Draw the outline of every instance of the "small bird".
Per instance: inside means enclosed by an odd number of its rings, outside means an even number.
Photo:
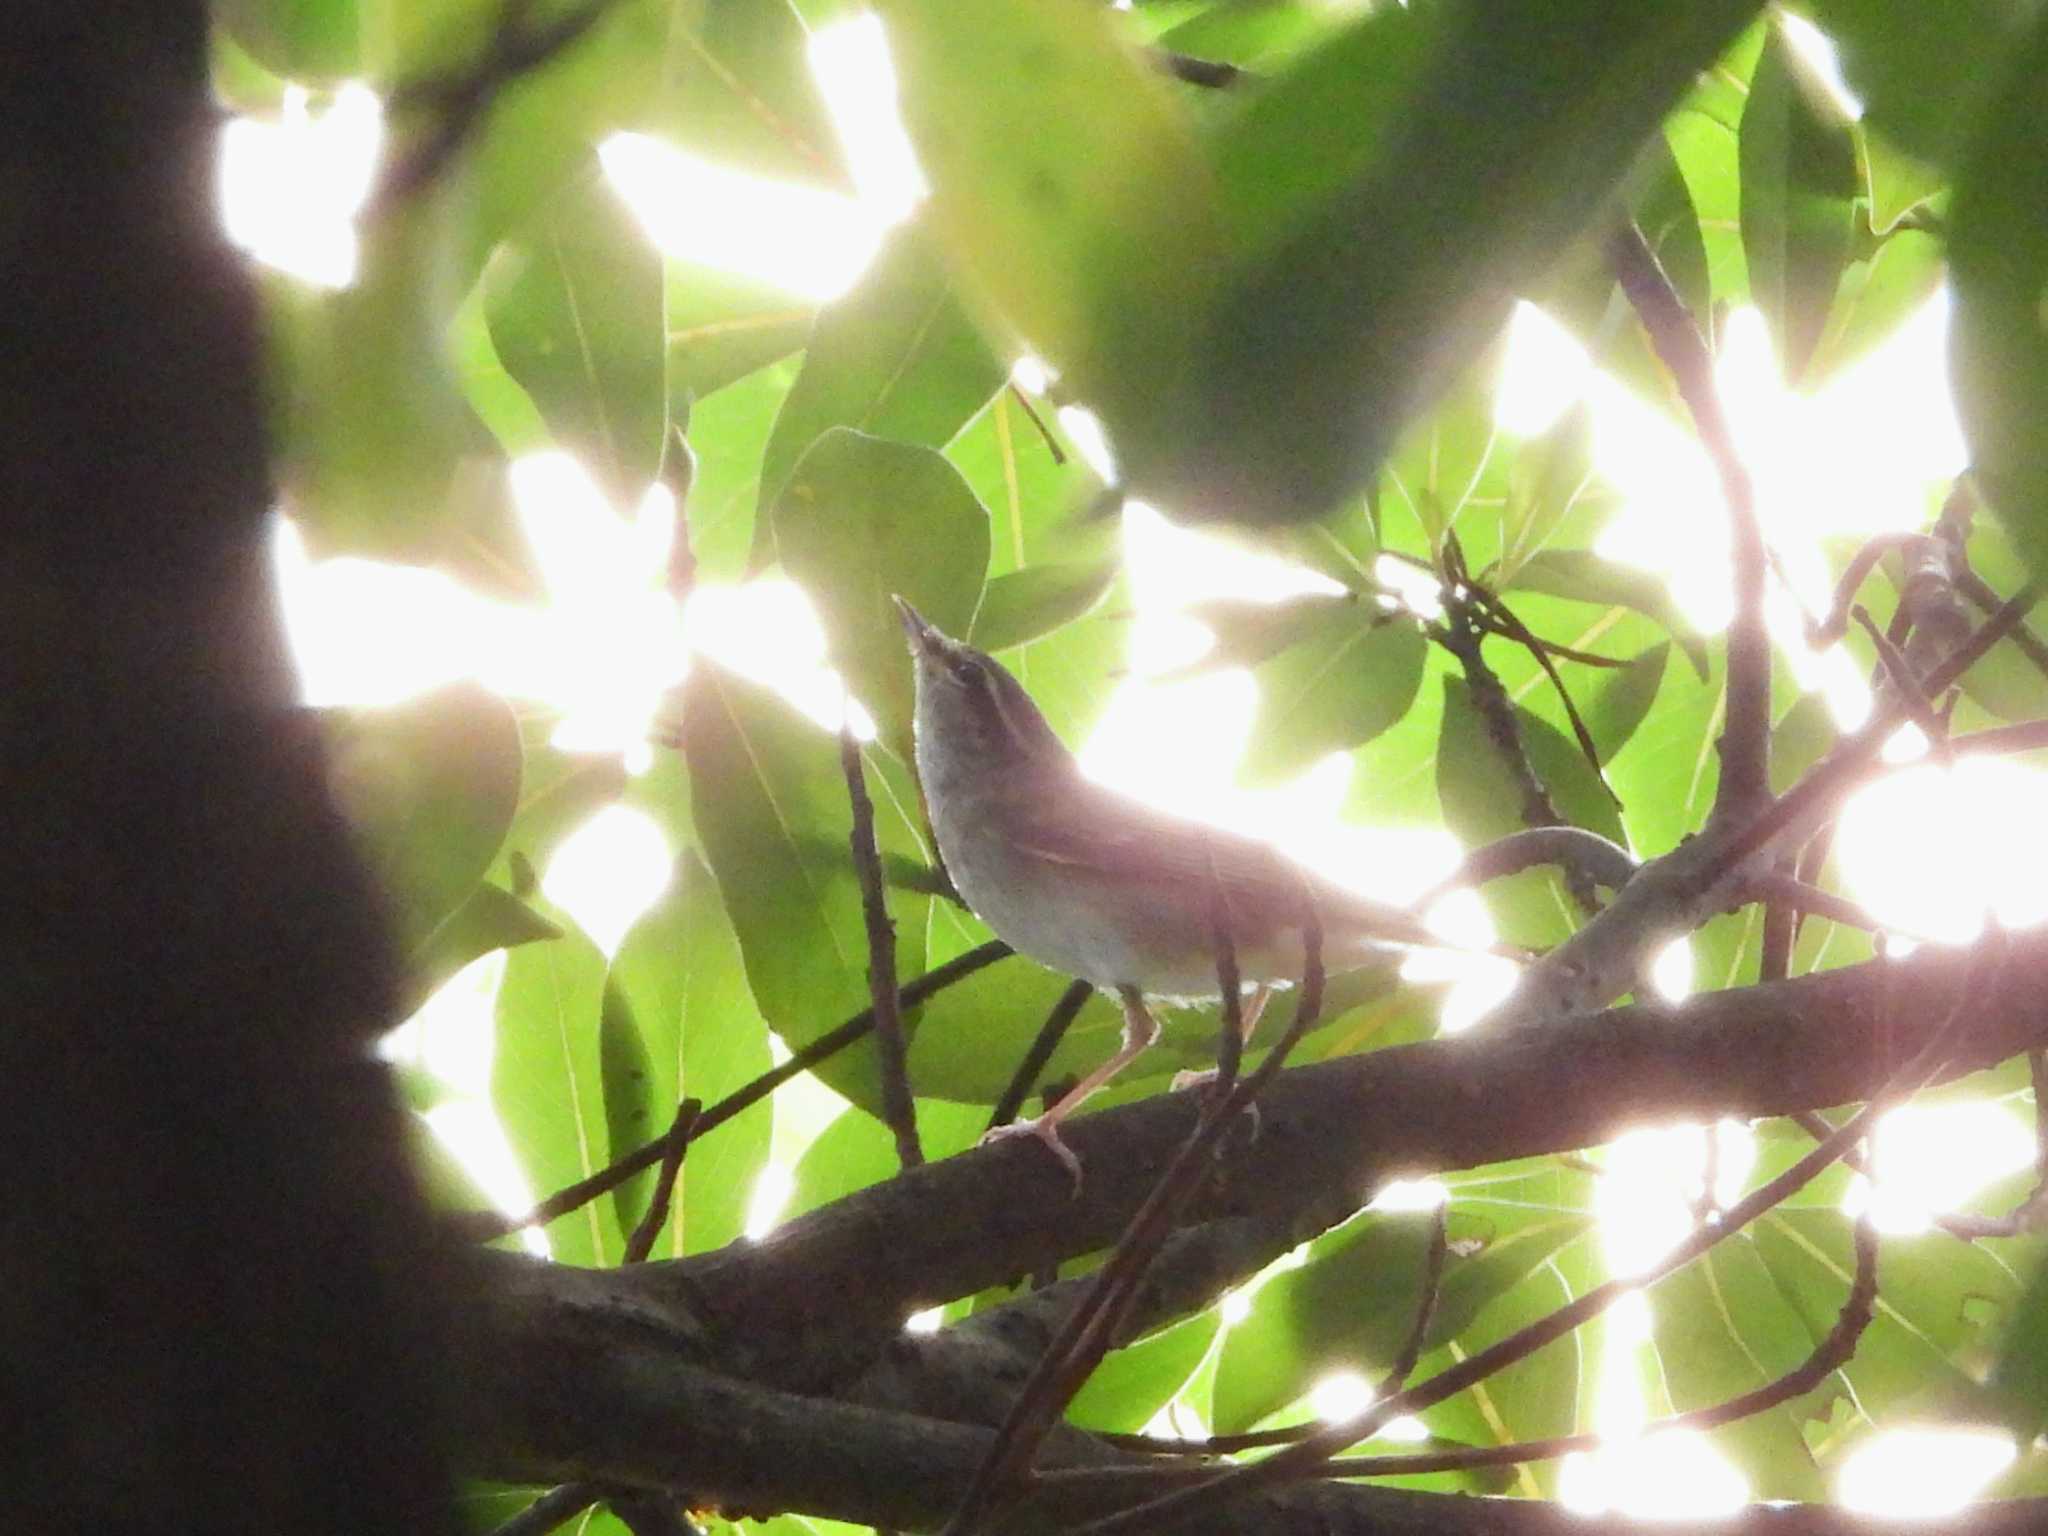
[[[1390,957],[1390,945],[1444,947],[1409,911],[1369,900],[1314,875],[1262,842],[1152,809],[1089,780],[1019,682],[992,657],[942,633],[897,597],[915,668],[914,753],[940,855],[958,893],[970,909],[1014,950],[1118,997],[1124,1018],[1121,1047],[1038,1118],[1002,1128],[998,1135],[1030,1134],[1045,1142],[1080,1185],[1079,1163],[1058,1137],[1058,1127],[1075,1109],[1155,1040],[1159,1032],[1145,999],[1178,1001],[1218,996],[1216,934],[1219,915],[1229,932],[1243,979],[1256,988],[1243,1011],[1248,1036],[1269,986],[1304,974],[1303,926],[1320,921],[1328,970],[1352,969]]]

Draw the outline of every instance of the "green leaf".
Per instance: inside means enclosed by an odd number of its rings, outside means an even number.
[[[720,273],[674,259],[663,262],[672,416],[682,417],[686,403],[712,395],[802,349],[813,322],[815,307],[765,283]]]
[[[1230,1330],[1221,1352],[1215,1387],[1215,1427],[1220,1433],[1250,1426],[1301,1395],[1328,1371],[1345,1369],[1371,1376],[1386,1369],[1411,1332],[1420,1297],[1434,1213],[1370,1211],[1312,1245],[1307,1263],[1282,1273],[1261,1286],[1250,1317]],[[1450,1246],[1425,1347],[1432,1348],[1463,1335],[1488,1305],[1513,1290],[1589,1229],[1587,1216],[1484,1200],[1468,1205],[1455,1201],[1447,1216]]]
[[[807,1148],[794,1171],[792,1194],[783,1219],[792,1219],[855,1192],[894,1177],[902,1171],[891,1130],[874,1114],[851,1108],[834,1119]],[[920,1098],[913,1104],[920,1143],[931,1161],[974,1147],[987,1121],[985,1108]]]
[[[932,189],[929,216],[966,290],[1056,368],[1080,397],[1101,409],[1155,390],[1185,352],[1191,324],[1202,309],[1223,243],[1210,178],[1170,83],[1132,54],[1118,33],[1123,19],[1089,0],[992,0],[967,8],[946,0],[887,0],[882,9],[900,73],[904,114]]]
[[[1461,679],[1445,678],[1442,729],[1437,754],[1437,783],[1445,824],[1468,849],[1481,847],[1526,826],[1523,791]],[[1561,816],[1621,843],[1625,836],[1614,802],[1576,744],[1547,722],[1517,706],[1514,711],[1524,755]],[[1483,893],[1506,939],[1539,948],[1561,941],[1575,927],[1575,907],[1554,870],[1534,869],[1490,883]]]
[[[920,1091],[983,1106],[994,1104],[1070,980],[1022,956],[1001,962],[936,995],[917,1009],[910,1053],[910,1075]],[[1113,1000],[1091,995],[1042,1075],[1041,1086],[1077,1075],[1107,1057],[1118,1043],[1122,1015]],[[933,901],[928,922],[928,965],[937,966],[993,937],[977,918],[948,902]]]
[[[1804,6],[1835,43],[1846,82],[1864,104],[1866,121],[1879,127],[1905,151],[1933,165],[1952,169],[1961,161],[1974,127],[1993,87],[2023,44],[2024,31],[2035,6],[2028,0],[1945,0],[1940,4],[1899,4],[1894,0],[1811,0]]]
[[[484,275],[486,313],[498,357],[539,409],[558,445],[576,454],[620,506],[634,505],[658,473],[667,437],[666,335],[660,262],[618,199],[593,173],[566,187],[496,252]]]
[[[303,83],[337,82],[359,70],[359,10],[357,0],[224,0],[213,9],[214,20],[248,53],[272,72]]]
[[[1800,1364],[1814,1342],[1788,1311],[1749,1233],[1735,1234],[1699,1260],[1657,1284],[1650,1293],[1654,1337],[1674,1411],[1708,1406],[1753,1390]],[[1802,1416],[1795,1401],[1708,1431],[1715,1447],[1748,1478],[1752,1498],[1814,1500],[1825,1497],[1825,1484],[1800,1431]]]
[[[1978,484],[2038,576],[2048,571],[2048,439],[2040,429],[2048,414],[2048,313],[2042,297],[2048,286],[2048,224],[2040,215],[2048,200],[2048,148],[2040,129],[2048,114],[2048,15],[2041,16],[2013,55],[2001,90],[1958,180],[1950,246],[1956,298],[1951,337],[1952,378]]]
[[[454,197],[437,188],[363,230],[358,279],[348,288],[318,293],[277,277],[267,283],[276,462],[280,492],[314,551],[426,562],[439,553],[450,517],[452,487],[464,457],[487,446],[458,387],[447,335],[458,297],[445,284],[445,250],[456,229],[448,214]]]
[[[1513,291],[1536,284],[1563,246],[1599,212],[1662,117],[1759,8],[1752,0],[1720,0],[1671,12],[1600,0],[1507,8],[1470,0],[1430,6],[1421,19],[1431,32],[1429,61],[1389,110],[1393,130],[1366,164],[1317,200],[1313,215],[1276,230],[1276,244],[1245,250],[1219,295],[1182,388],[1096,394],[1140,494],[1188,515],[1273,524],[1317,518],[1372,477],[1400,435],[1497,333]],[[1361,92],[1370,88],[1371,52],[1357,66]]]
[[[793,1048],[802,1046],[868,1006],[867,943],[859,886],[849,854],[851,811],[836,742],[768,691],[700,661],[682,692],[683,738],[690,775],[693,818],[738,938],[753,996],[771,1027]],[[916,801],[899,772],[891,775],[878,754],[869,756],[869,779],[882,855],[930,863],[910,821]],[[927,897],[892,887],[888,900],[896,929],[899,978],[922,972]],[[861,1045],[818,1068],[818,1076],[853,1101],[871,1108],[880,1102],[871,1043]]]
[[[1241,248],[1270,250],[1369,169],[1375,154],[1384,153],[1428,57],[1430,24],[1405,8],[1376,8],[1352,24],[1335,31],[1246,96],[1240,110],[1220,126],[1213,149],[1224,215]]]
[[[2013,1309],[1989,1383],[2009,1416],[2009,1421],[2024,1443],[2031,1443],[2048,1423],[2048,1263],[2037,1265],[2030,1281]]]
[[[1567,413],[1541,436],[1515,446],[1510,464],[1502,570],[1510,576],[1528,557],[1545,548],[1569,522],[1603,514],[1617,502],[1616,494],[1595,475],[1592,460],[1591,414],[1583,404]]]
[[[618,799],[627,787],[628,779],[619,756],[568,753],[552,746],[549,740],[556,720],[538,713],[521,721],[522,764],[516,810],[490,869],[490,877],[520,893],[513,860],[521,860],[530,871],[541,871],[561,841],[599,808]]]
[[[1741,176],[1739,166],[1739,129],[1752,76],[1769,30],[1766,22],[1759,19],[1700,81],[1664,124],[1664,135],[1680,174],[1696,219],[1706,261],[1711,300],[1715,303],[1746,302],[1750,288],[1740,231]]]
[[[978,647],[994,653],[1036,640],[1091,611],[1116,580],[1117,568],[1113,561],[1090,562],[1055,562],[1022,568],[989,579],[967,638]]]
[[[643,126],[726,165],[777,181],[798,180],[846,190],[837,142],[807,61],[807,28],[787,0],[700,0],[679,15],[660,91]]]
[[[1412,552],[1434,557],[1442,547],[1447,530],[1457,529],[1473,570],[1482,568],[1495,552],[1498,539],[1479,534],[1465,514],[1488,505],[1498,507],[1506,494],[1506,454],[1495,451],[1504,442],[1493,420],[1493,369],[1483,366],[1473,368],[1400,441],[1380,476],[1381,537],[1396,544],[1400,518],[1407,517],[1420,531],[1423,543]]]
[[[680,855],[669,891],[630,930],[611,965],[610,982],[630,1009],[648,1053],[652,1101],[660,1114],[671,1114],[684,1097],[695,1097],[707,1108],[768,1070],[772,1064],[767,1027],[749,992],[738,942],[711,873],[694,854]],[[718,1128],[689,1148],[669,1222],[657,1242],[656,1255],[675,1258],[716,1249],[742,1235],[749,1193],[769,1153],[771,1117],[765,1105]]]
[[[1589,697],[1580,703],[1582,717],[1593,740],[1603,765],[1613,758],[1647,718],[1661,686],[1670,648],[1668,642],[1646,650],[1620,669],[1604,674]]]
[[[1120,555],[1120,520],[1095,510],[1104,485],[1073,445],[1050,408],[1028,413],[1018,395],[1007,389],[996,393],[978,417],[949,442],[944,452],[992,513],[991,575],[1003,575],[1032,565],[1054,563],[1115,565]]]
[[[1850,123],[1802,77],[1781,32],[1773,29],[1755,73],[1740,129],[1741,223],[1752,297],[1769,323],[1782,375],[1795,382],[1802,377],[1824,325],[1849,254],[1855,196],[1860,189]]]
[[[836,426],[819,438],[801,458],[773,509],[775,541],[783,566],[810,594],[825,628],[830,656],[851,689],[881,723],[884,739],[908,755],[912,701],[912,666],[892,595],[904,595],[934,624],[954,636],[967,632],[981,594],[989,558],[989,517],[959,474],[939,453]]]
[[[1604,559],[1588,550],[1550,549],[1536,553],[1518,566],[1508,586],[1587,602],[1624,606],[1646,615],[1667,629],[1702,679],[1706,677],[1709,663],[1705,642],[1684,618],[1661,579],[1651,573]]]
[[[1941,240],[1933,234],[1915,229],[1896,229],[1867,258],[1851,263],[1843,273],[1841,284],[1805,376],[1809,385],[1818,385],[1870,351],[1927,301],[1938,287],[1944,269]]]
[[[491,1100],[530,1187],[537,1200],[596,1172],[610,1161],[600,1037],[605,961],[595,944],[573,930],[557,940],[512,951],[499,992],[491,1084]],[[595,1267],[617,1262],[622,1244],[612,1201],[598,1199],[556,1220],[546,1230],[555,1259]]]
[[[466,156],[473,169],[475,194],[468,250],[460,257],[463,282],[475,274],[497,240],[521,226],[571,181],[594,173],[593,147],[614,130],[636,126],[657,88],[670,45],[674,8],[663,0],[613,0],[583,36],[539,68],[523,72],[514,86],[497,93]],[[479,46],[459,67],[475,69],[496,32],[501,13],[486,7],[467,7],[487,20]],[[534,6],[519,13],[532,24],[569,6]],[[437,132],[441,118],[434,112],[420,125],[423,133]]]
[[[1860,120],[1855,129],[1862,185],[1868,203],[1867,222],[1870,233],[1881,238],[1890,234],[1907,214],[1939,198],[1945,201],[1946,180],[1926,163],[1897,148],[1883,131]]]
[[[476,685],[464,682],[389,709],[334,711],[328,716],[334,780],[340,800],[365,843],[372,866],[389,900],[401,942],[408,954],[421,955],[433,932],[474,894],[507,834],[518,802],[521,765],[520,738],[508,705]]]
[[[1370,605],[1340,604],[1329,607],[1313,631],[1253,669],[1260,696],[1240,777],[1248,781],[1273,781],[1308,767],[1328,753],[1365,743],[1400,720],[1415,698],[1429,644],[1413,620],[1387,617]]]
[[[407,955],[405,991],[409,1012],[472,961],[490,952],[560,937],[562,930],[527,904],[494,885],[479,884],[465,901],[432,929]]]
[[[785,359],[767,365],[697,401],[689,410],[687,441],[697,460],[686,508],[689,536],[701,580],[734,581],[746,572],[755,540],[755,509],[764,450],[775,420],[800,366],[796,360]]]
[[[773,505],[801,456],[831,427],[848,427],[898,442],[940,449],[981,409],[1004,378],[1004,369],[955,302],[944,271],[924,236],[914,227],[900,231],[852,293],[820,311],[807,344],[803,365],[778,415],[764,453],[759,492],[762,506]]]
[[[1067,1408],[1066,1421],[1089,1428],[1127,1432],[1140,1432],[1183,1388],[1209,1352],[1222,1323],[1212,1307],[1155,1332],[1109,1354],[1086,1381]]]
[[[1267,1281],[1255,1297],[1250,1315],[1232,1327],[1222,1346],[1215,1383],[1213,1429],[1220,1434],[1242,1431],[1302,1395],[1323,1375],[1339,1368],[1369,1375],[1388,1366],[1408,1334],[1419,1304],[1433,1218],[1426,1212],[1366,1213],[1311,1245],[1308,1261]]]
[[[669,1126],[672,1113],[654,1093],[649,1051],[629,1005],[620,990],[607,984],[603,990],[599,1022],[599,1056],[608,1147],[616,1154],[644,1144]],[[611,1191],[608,1197],[621,1234],[630,1234],[647,1207],[655,1176],[650,1169]]]

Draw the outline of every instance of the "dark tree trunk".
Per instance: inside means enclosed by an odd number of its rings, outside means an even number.
[[[219,235],[203,5],[16,0],[0,68],[0,870],[0,1421],[14,1522],[21,1528],[379,1532],[440,1529],[446,1505],[432,1394],[435,1274],[391,1084],[366,1049],[394,994],[369,889],[328,799],[318,739],[289,701],[286,667],[265,581],[267,484],[251,291]]]

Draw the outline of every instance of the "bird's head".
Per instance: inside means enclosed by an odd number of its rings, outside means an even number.
[[[900,596],[895,599],[913,659],[915,671],[915,718],[921,768],[929,759],[950,766],[967,763],[1012,767],[1048,759],[1067,760],[1066,749],[1019,682],[989,655],[943,633]]]

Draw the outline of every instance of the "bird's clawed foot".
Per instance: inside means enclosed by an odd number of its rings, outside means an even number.
[[[1218,1068],[1197,1069],[1175,1072],[1170,1085],[1172,1092],[1193,1092],[1202,1095],[1206,1107],[1213,1107],[1221,1092]],[[1256,1140],[1260,1130],[1260,1111],[1257,1103],[1250,1103],[1242,1112],[1244,1122],[1249,1128],[1249,1140]]]
[[[1070,1177],[1073,1197],[1078,1198],[1082,1188],[1083,1176],[1079,1160],[1060,1138],[1058,1132],[1059,1118],[1049,1113],[1038,1117],[1018,1120],[1006,1125],[992,1128],[981,1137],[981,1145],[1029,1137],[1042,1143],[1060,1163]]]

